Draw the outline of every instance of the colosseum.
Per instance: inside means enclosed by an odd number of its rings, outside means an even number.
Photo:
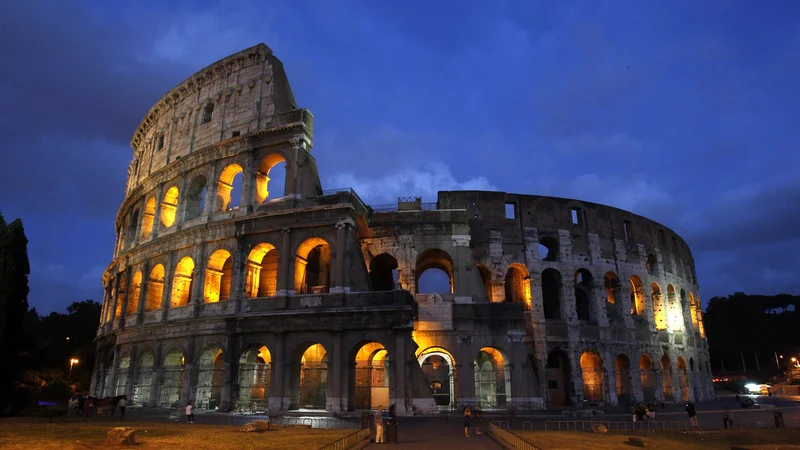
[[[91,391],[96,396],[127,395],[134,405],[171,409],[192,402],[201,410],[286,412],[312,409],[334,414],[394,405],[399,416],[476,405],[486,410],[514,407],[523,410],[587,405],[623,405],[633,401],[701,401],[714,396],[693,260],[688,245],[670,229],[624,210],[578,200],[498,192],[464,191],[439,192],[436,203],[424,203],[418,197],[401,198],[393,205],[369,206],[351,189],[324,190],[312,152],[313,114],[296,106],[283,65],[263,43],[210,65],[168,92],[151,108],[133,135],[125,198],[116,217],[117,241],[112,262],[103,274],[104,298]]]

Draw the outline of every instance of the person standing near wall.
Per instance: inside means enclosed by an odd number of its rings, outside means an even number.
[[[381,443],[385,443],[384,426],[383,418],[382,413],[382,405],[379,405],[374,415],[373,419],[376,430],[375,443],[377,444]]]

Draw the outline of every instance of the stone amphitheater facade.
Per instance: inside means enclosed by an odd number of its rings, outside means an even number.
[[[626,211],[582,201],[542,196],[473,191],[439,192],[436,204],[401,197],[396,205],[369,207],[350,189],[323,191],[312,149],[313,115],[296,106],[282,63],[261,43],[210,65],[167,93],[149,111],[134,134],[125,198],[116,218],[117,242],[113,260],[103,275],[105,292],[91,392],[96,396],[126,395],[136,405],[174,409],[192,401],[198,409],[287,411],[310,408],[339,413],[394,404],[399,415],[475,404],[484,409],[534,409],[591,403],[622,404],[632,401],[701,401],[713,396],[707,343],[705,339],[693,259],[686,243],[669,228]],[[271,169],[285,163],[285,186],[270,185]],[[430,273],[443,277],[438,287],[424,281]]]

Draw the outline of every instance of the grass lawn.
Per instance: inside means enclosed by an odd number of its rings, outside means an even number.
[[[274,450],[305,449],[316,449],[357,430],[339,429],[316,429],[280,428],[261,433],[240,433],[237,426],[193,424],[164,422],[90,421],[63,419],[50,424],[44,419],[13,418],[0,420],[0,448],[15,450],[50,449],[91,449],[103,447],[107,432],[114,427],[133,427],[136,431],[137,448],[160,448],[201,450],[206,449],[270,449]]]
[[[575,449],[590,450],[630,449],[635,448],[626,444],[630,435],[645,439],[648,449],[690,450],[710,450],[723,449],[728,450],[734,445],[741,445],[754,449],[767,450],[800,449],[800,431],[729,431],[673,433],[663,432],[643,432],[637,433],[611,432],[604,434],[574,431],[525,431],[516,433],[544,450],[571,450]]]

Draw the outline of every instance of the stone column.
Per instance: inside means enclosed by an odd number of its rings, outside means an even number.
[[[451,398],[451,404],[461,403],[462,404],[474,404],[476,400],[475,397],[475,378],[474,363],[477,352],[473,352],[472,343],[472,336],[467,337],[459,337],[458,341],[462,346],[461,350],[457,355],[457,361],[455,367],[455,387],[454,398]]]
[[[289,398],[288,393],[288,386],[283,385],[288,377],[285,372],[288,367],[285,350],[285,333],[276,333],[272,354],[271,381],[269,403],[269,411],[274,412],[283,410],[284,406],[288,407]]]
[[[239,334],[233,334],[228,337],[227,345],[225,350],[224,365],[224,378],[221,396],[221,404],[220,409],[223,411],[229,411],[237,407],[239,390],[238,387],[238,374],[239,350],[238,348]]]
[[[565,319],[568,324],[572,326],[578,326],[579,322],[577,316],[574,278],[564,279],[564,275],[562,273],[561,290],[561,311],[562,319]]]
[[[102,364],[102,351],[98,345],[95,353],[96,357],[93,368],[89,391],[93,395],[97,394],[96,388],[98,387],[98,373]]]
[[[336,330],[333,334],[332,362],[329,358],[328,365],[328,392],[326,398],[326,408],[328,411],[339,412],[345,410],[342,407],[343,402],[342,377],[343,364],[342,345],[342,333]]]
[[[390,361],[390,403],[395,404],[398,411],[405,410],[406,389],[406,380],[411,378],[407,376],[407,366],[413,364],[418,366],[418,361],[414,358],[408,358],[408,356],[405,344],[407,339],[409,339],[405,333],[394,330],[393,335],[394,339],[392,351],[389,355]]]
[[[106,333],[111,332],[116,319],[116,314],[120,281],[120,277],[116,276],[113,283],[112,300],[110,315],[110,319],[106,325]]]
[[[138,244],[140,240],[141,234],[141,225],[142,219],[143,221],[147,195],[142,196],[139,209],[138,222],[135,226],[136,229],[134,239],[133,241],[134,245]]]
[[[591,291],[592,306],[593,310],[593,315],[599,327],[608,327],[609,321],[607,311],[607,297],[605,289],[604,280],[602,279],[599,280],[595,279],[590,287]]]
[[[162,314],[161,320],[167,320],[167,311],[171,308],[172,286],[176,269],[175,253],[171,252],[167,259],[167,267],[165,267],[165,275],[161,306]]]
[[[205,216],[212,216],[216,210],[216,208],[219,172],[219,161],[215,160],[212,164],[211,179],[208,180],[206,184],[206,194],[204,204],[204,209],[202,213]]]
[[[196,342],[196,337],[192,335],[188,339],[187,351],[184,360],[184,379],[182,392],[180,394],[179,404],[184,405],[191,401],[195,401],[195,396],[197,387],[198,377],[195,361],[197,358],[195,346]]]
[[[245,282],[248,264],[245,238],[242,236],[238,236],[237,241],[236,253],[231,256],[233,258],[230,294],[229,300],[233,300],[236,304],[234,309],[235,313],[241,312],[241,300],[246,297],[245,292]]]
[[[453,278],[454,292],[457,303],[471,303],[471,292],[469,284],[467,281],[467,272],[465,269],[465,264],[470,264],[473,268],[475,264],[471,249],[469,248],[471,237],[470,235],[452,235],[452,244],[455,255],[451,255],[453,259]]]
[[[200,314],[200,306],[204,301],[204,290],[205,286],[206,270],[202,269],[206,266],[206,250],[205,252],[206,243],[202,242],[195,246],[195,251],[193,257],[194,263],[195,263],[193,271],[193,283],[188,304],[191,309],[191,315],[197,318]]]
[[[631,388],[631,397],[634,402],[644,402],[644,396],[643,387],[641,379],[641,371],[639,362],[639,358],[634,358],[630,362],[630,374],[631,380],[630,384]]]
[[[157,238],[161,228],[161,205],[163,201],[164,189],[164,183],[160,183],[157,188],[156,199],[156,204],[154,213],[154,217],[153,228],[151,234],[153,240]]]
[[[258,168],[254,160],[254,156],[252,152],[248,152],[247,160],[243,169],[243,177],[242,190],[240,200],[240,209],[244,209],[247,214],[251,213],[253,210],[253,200]]]
[[[348,223],[344,221],[341,221],[335,224],[336,232],[336,254],[334,276],[334,285],[330,290],[331,293],[341,293],[349,291],[349,287],[347,288],[344,286],[345,282],[345,239]]]
[[[109,378],[109,382],[110,386],[105,386],[105,391],[110,393],[110,395],[115,395],[116,389],[116,381],[119,363],[121,350],[121,345],[115,345],[114,352],[113,361]]]
[[[143,263],[142,268],[142,278],[137,306],[137,310],[136,314],[137,318],[136,323],[140,324],[144,323],[144,315],[145,303],[147,296],[147,292],[149,288],[149,276],[151,268],[150,267],[150,260],[146,259]]]
[[[119,325],[119,329],[124,329],[126,325],[127,310],[127,306],[129,301],[130,293],[131,295],[130,289],[132,281],[132,271],[129,266],[125,271],[125,284],[124,289],[125,295],[122,302],[120,309]]]
[[[301,147],[301,139],[297,138],[292,138],[290,141],[291,147],[290,156],[290,160],[285,161],[286,171],[285,186],[285,196],[290,195],[294,198],[299,198],[301,191],[299,176],[299,159],[302,151],[305,151]],[[290,190],[292,192],[286,192]]]
[[[130,349],[130,365],[128,371],[128,376],[125,391],[129,404],[132,402],[133,396],[133,389],[138,372],[138,344],[133,344]]]
[[[187,174],[183,172],[182,176],[178,202],[176,214],[176,230],[181,230],[183,226],[185,217],[186,209],[186,203],[185,198],[187,186]]]
[[[293,250],[291,244],[290,228],[282,228],[282,243],[279,251],[280,263],[278,269],[277,291],[276,296],[295,295],[293,279],[294,270],[293,263]]]
[[[161,383],[160,382],[163,368],[162,365],[162,347],[163,343],[160,339],[155,342],[154,354],[153,369],[152,373],[149,406],[154,407],[159,406],[160,388]]]
[[[614,354],[610,351],[606,351],[601,353],[603,360],[604,381],[603,385],[606,392],[604,397],[606,402],[611,405],[618,405],[619,401],[616,390],[616,359]]]
[[[659,361],[653,361],[653,373],[655,380],[655,395],[656,401],[660,402],[664,402],[662,375],[660,368],[658,368]]]

